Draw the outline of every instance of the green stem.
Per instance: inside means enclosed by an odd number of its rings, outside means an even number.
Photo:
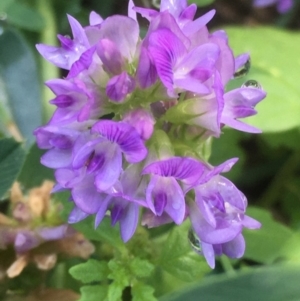
[[[263,205],[265,207],[270,207],[278,198],[284,186],[296,169],[298,168],[300,160],[300,153],[298,152],[294,152],[286,161],[281,168],[274,177],[271,183],[268,187],[263,194],[259,203]]]
[[[228,257],[224,255],[220,257],[220,259],[222,266],[224,270],[228,276],[235,276],[236,274],[236,272],[233,267]]]
[[[41,43],[50,45],[54,45],[57,43],[56,34],[57,29],[56,27],[56,23],[54,11],[52,5],[52,1],[46,0],[37,0],[36,3],[38,9],[44,18],[46,24],[45,29],[41,32],[40,41]],[[43,115],[43,121],[45,122],[49,120],[52,115],[55,107],[49,104],[49,100],[55,96],[47,87],[44,87],[42,91]],[[43,82],[51,79],[59,77],[59,69],[55,66],[48,62],[43,58],[41,58],[41,74]]]

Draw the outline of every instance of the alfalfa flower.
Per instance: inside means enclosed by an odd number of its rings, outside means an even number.
[[[123,241],[127,242],[133,235],[138,224],[141,208],[145,208],[142,223],[152,227],[168,222],[182,223],[186,218],[190,218],[202,244],[221,245],[232,242],[240,235],[243,227],[241,221],[236,232],[225,240],[212,241],[208,239],[221,229],[231,231],[230,227],[224,226],[224,220],[236,221],[231,216],[231,212],[244,214],[246,207],[228,207],[226,198],[231,184],[218,176],[222,171],[222,167],[211,168],[203,151],[212,137],[219,137],[225,125],[247,132],[258,132],[258,130],[241,122],[242,118],[256,114],[254,106],[266,96],[264,90],[246,86],[225,93],[225,87],[242,65],[248,61],[250,55],[244,54],[235,58],[229,45],[226,33],[222,29],[210,34],[206,25],[215,16],[213,10],[195,20],[196,4],[188,5],[186,0],[161,0],[160,11],[135,7],[129,0],[128,16],[114,16],[104,19],[93,11],[90,16],[90,24],[85,27],[69,16],[73,39],[59,37],[62,47],[37,45],[39,52],[51,62],[70,71],[64,80],[56,79],[46,83],[56,96],[51,102],[58,107],[49,122],[35,131],[38,146],[47,150],[41,160],[43,164],[55,170],[56,184],[54,191],[69,190],[74,207],[69,216],[69,222],[74,223],[95,214],[95,228],[109,211],[112,225],[119,223]],[[204,236],[205,229],[197,226],[191,209],[196,205],[200,216],[211,216],[216,222],[212,225],[213,229]],[[149,27],[144,38],[140,38],[136,12],[149,20]],[[207,207],[197,200],[199,195],[204,195],[212,211],[201,212]],[[218,202],[213,201],[225,181],[226,185]],[[211,267],[213,259],[203,252]],[[241,193],[235,188],[236,199],[241,198]]]

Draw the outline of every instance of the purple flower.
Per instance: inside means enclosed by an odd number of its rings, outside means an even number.
[[[291,9],[293,5],[293,0],[254,0],[254,6],[259,7],[263,7],[272,5],[276,3],[278,12],[283,13],[281,14],[285,13]]]
[[[236,161],[236,159],[231,159],[214,168],[210,168],[206,167],[206,170],[198,181],[198,183],[193,185],[193,189],[195,194],[195,201],[189,201],[189,214],[192,224],[193,229],[199,238],[201,243],[202,252],[209,265],[213,268],[215,264],[215,255],[218,256],[223,253],[232,258],[239,258],[243,255],[245,247],[245,243],[241,232],[244,227],[252,229],[256,229],[260,227],[260,223],[245,215],[247,201],[245,197],[234,185],[234,184],[222,176],[220,176],[220,173],[229,171],[231,167]]]
[[[155,215],[160,216],[165,212],[170,216],[175,223],[180,224],[184,221],[186,211],[185,198],[182,188],[178,182],[179,179],[184,183],[193,183],[203,172],[202,167],[197,160],[189,158],[174,157],[169,159],[155,162],[145,167],[142,174],[151,174],[151,178],[146,191],[146,198],[147,204],[150,209]]]
[[[90,45],[86,34],[84,30],[78,21],[71,16],[68,15],[68,19],[70,24],[73,36],[73,40],[67,36],[58,35],[58,38],[61,44],[61,47],[57,47],[40,44],[36,46],[41,55],[55,65],[61,68],[69,70],[74,62],[78,60],[82,53],[88,49]]]
[[[225,32],[220,30],[210,34],[206,26],[215,14],[214,10],[194,20],[196,12],[196,4],[188,5],[186,0],[161,0],[160,11],[134,7],[134,2],[129,0],[128,16],[112,16],[104,19],[95,12],[90,13],[89,26],[83,27],[74,18],[69,17],[73,38],[58,36],[62,47],[37,45],[39,52],[52,63],[70,71],[65,79],[52,79],[45,84],[56,94],[50,102],[57,107],[49,123],[35,130],[38,147],[47,150],[40,161],[46,166],[55,169],[56,184],[54,191],[69,190],[74,207],[69,216],[69,223],[75,223],[95,214],[95,228],[110,211],[111,225],[119,223],[122,239],[126,242],[132,237],[138,224],[140,207],[145,208],[142,224],[152,227],[173,221],[180,225],[187,217],[192,220],[193,227],[201,242],[203,253],[209,264],[213,267],[214,256],[223,253],[237,258],[243,253],[243,240],[241,233],[243,227],[257,227],[245,216],[246,200],[242,193],[229,181],[218,174],[229,170],[236,160],[230,160],[214,168],[204,161],[206,144],[211,137],[219,137],[224,125],[243,131],[254,132],[258,130],[241,122],[240,119],[256,114],[254,106],[266,96],[261,89],[246,86],[225,93],[225,87],[235,74],[249,59],[249,54],[243,54],[235,59]],[[136,13],[146,17],[150,23],[144,39],[140,39]],[[40,236],[55,237],[63,231],[55,232],[41,229]]]

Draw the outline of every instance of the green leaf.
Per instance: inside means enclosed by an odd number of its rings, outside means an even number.
[[[107,299],[107,295],[108,287],[105,285],[88,285],[90,286],[85,286],[81,287],[80,291],[81,293],[81,298],[77,301],[111,301]]]
[[[5,86],[3,79],[0,74],[0,131],[7,136],[11,136],[11,134],[9,131],[14,122],[13,121],[12,114],[9,105],[7,92]]]
[[[41,117],[42,115],[40,99],[40,86],[36,63],[32,52],[22,35],[18,32],[13,30],[6,30],[0,37],[0,70],[6,89],[9,99],[13,116],[22,134],[27,140],[28,145],[34,141],[33,130],[41,124]]]
[[[8,7],[14,2],[16,1],[14,0],[1,0],[0,5],[0,12],[5,12],[5,11],[7,8]]]
[[[130,269],[132,272],[132,274],[139,278],[140,276],[141,278],[150,276],[154,269],[154,267],[152,263],[151,264],[148,260],[137,258],[139,257],[135,257],[130,263]]]
[[[153,296],[154,290],[151,286],[138,282],[132,286],[131,292],[132,294],[132,301],[157,301],[157,299]]]
[[[300,128],[296,128],[291,130],[277,133],[266,133],[262,135],[261,136],[262,139],[268,143],[271,147],[276,148],[282,146],[284,146],[296,150],[300,148],[299,137],[300,139]]]
[[[91,217],[73,225],[73,227],[83,234],[87,239],[99,241],[108,243],[113,246],[119,249],[121,249],[125,248],[125,246],[120,237],[120,232],[118,228],[112,226],[109,218],[105,217],[99,226],[95,229],[94,224],[94,217]]]
[[[300,88],[298,80],[299,76],[298,60],[299,56],[299,49],[295,46],[300,44],[300,33],[286,31],[273,28],[255,26],[256,27],[233,27],[225,29],[229,36],[229,42],[236,55],[245,52],[250,52],[252,66],[248,76],[242,79],[232,81],[230,88],[241,86],[247,79],[254,79],[259,82],[267,93],[267,98],[257,106],[258,114],[249,118],[245,119],[247,123],[256,126],[266,132],[272,132],[289,130],[300,125],[300,120],[299,116],[300,108]]]
[[[40,186],[44,180],[54,180],[53,171],[52,169],[47,168],[40,163],[41,156],[44,154],[44,151],[39,149],[36,144],[33,144],[30,149],[28,153],[23,167],[18,179],[27,190],[33,187]]]
[[[10,5],[7,5],[5,11],[7,15],[7,22],[13,25],[20,27],[20,28],[29,30],[34,31],[40,31],[45,27],[45,23],[44,20],[38,11],[31,7],[18,1],[18,3],[14,2],[11,2]]]
[[[107,296],[109,301],[121,301],[122,294],[123,290],[125,287],[121,284],[115,281],[113,283],[109,285],[108,292]]]
[[[213,3],[215,1],[213,0],[188,0],[188,3],[191,4],[195,3],[198,7],[207,6]]]
[[[17,142],[12,139],[0,139],[0,170],[1,174],[0,181],[0,198],[4,197],[3,196],[12,185],[19,173],[21,169],[25,159],[25,151],[20,143]]]
[[[298,263],[300,263],[300,233],[299,231],[295,233],[282,245],[282,246],[279,252],[279,258],[289,262]]]
[[[86,262],[72,267],[69,271],[70,274],[76,279],[81,281],[86,284],[93,282],[96,282],[106,280],[109,273],[108,263],[104,261],[99,261],[94,259],[90,259]]]
[[[204,258],[193,251],[189,243],[187,236],[190,225],[188,221],[180,226],[175,226],[170,233],[165,243],[159,260],[159,264],[163,269],[171,274],[176,277],[184,281],[194,281],[204,276],[210,269],[207,264]]]
[[[295,301],[300,300],[300,288],[299,284],[300,270],[300,265],[279,265],[275,266],[267,267],[237,272],[235,276],[230,277],[222,275],[208,277],[201,285],[194,285],[160,299],[160,301],[194,301],[198,300],[221,301],[234,301],[238,300],[247,301]]]
[[[130,276],[124,264],[124,262],[120,262],[116,259],[113,259],[109,261],[108,265],[111,272],[108,277],[108,278],[113,280],[117,283],[123,287],[125,287],[129,285],[129,278]]]
[[[258,220],[262,225],[261,229],[255,230],[251,230],[245,229],[243,233],[246,241],[246,249],[244,257],[259,262],[268,264],[271,263],[280,256],[280,250],[288,241],[293,235],[293,231],[281,224],[275,221],[274,220],[269,212],[265,210],[253,207],[249,207],[246,214]]]

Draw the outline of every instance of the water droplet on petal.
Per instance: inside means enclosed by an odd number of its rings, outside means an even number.
[[[251,62],[250,57],[245,63],[245,64],[240,67],[234,74],[234,77],[235,79],[240,78],[248,74],[249,71],[251,67]]]
[[[240,87],[245,88],[249,88],[262,89],[262,87],[260,83],[258,81],[254,80],[249,80],[247,81]]]
[[[193,250],[197,253],[201,255],[202,255],[201,241],[197,234],[195,232],[192,228],[190,228],[188,234],[188,239]]]
[[[162,1],[158,0],[152,0],[152,4],[155,8],[160,9],[160,2]]]

